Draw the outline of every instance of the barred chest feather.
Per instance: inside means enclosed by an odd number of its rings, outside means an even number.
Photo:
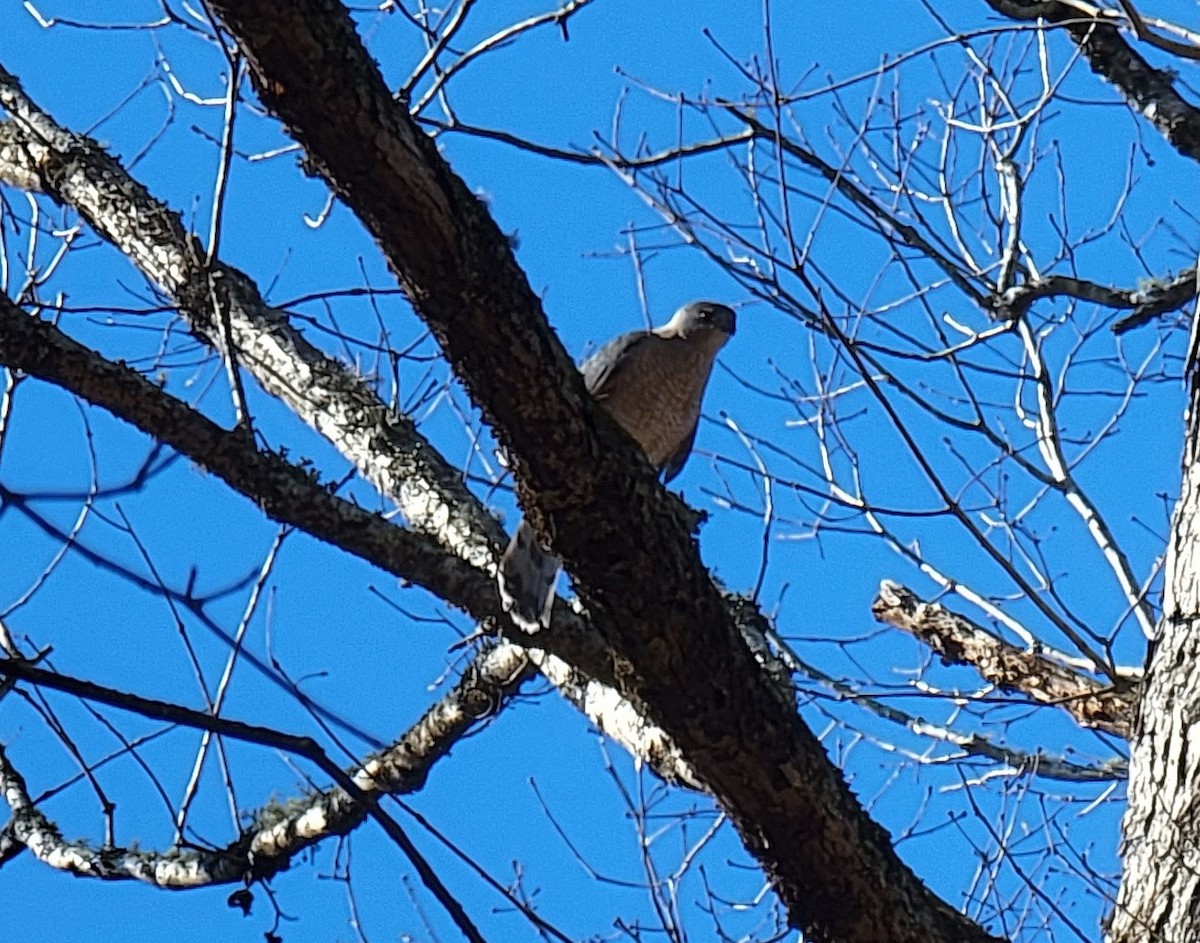
[[[655,342],[641,346],[634,353],[621,384],[600,400],[601,404],[640,445],[653,465],[660,468],[677,452],[691,434],[698,420],[702,398],[716,351],[709,351],[697,345],[655,338]]]

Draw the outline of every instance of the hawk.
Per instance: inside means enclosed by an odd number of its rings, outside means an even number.
[[[594,398],[641,447],[649,460],[667,483],[681,471],[693,447],[704,392],[716,355],[735,332],[735,311],[722,304],[697,300],[679,309],[667,324],[653,330],[633,331],[609,341],[580,367],[587,389]],[[500,561],[497,578],[503,605],[517,624],[530,633],[548,625],[559,564],[551,551],[544,547],[531,526],[523,519]]]

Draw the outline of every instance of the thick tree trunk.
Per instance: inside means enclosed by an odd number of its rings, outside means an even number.
[[[1200,725],[1196,724],[1200,707],[1200,571],[1200,376],[1192,363],[1182,482],[1167,552],[1163,613],[1156,642],[1152,644],[1132,747],[1128,807],[1123,828],[1124,872],[1110,929],[1110,943],[1194,943],[1200,939]]]
[[[460,379],[508,449],[526,513],[569,568],[594,625],[622,656],[617,678],[620,692],[668,732],[697,776],[718,798],[808,940],[856,943],[962,943],[995,939],[930,892],[897,857],[885,832],[866,815],[813,735],[770,684],[733,625],[727,605],[700,562],[690,512],[662,489],[635,445],[593,404],[563,347],[548,329],[538,301],[494,221],[390,93],[359,40],[345,8],[333,0],[296,0],[286,3],[216,1],[212,5],[247,58],[260,98],[305,149],[308,161],[372,233]]]

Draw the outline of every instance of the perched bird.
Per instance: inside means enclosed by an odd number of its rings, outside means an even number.
[[[699,300],[680,308],[668,323],[656,329],[631,332],[609,341],[580,367],[588,391],[640,446],[667,483],[681,471],[693,447],[704,391],[717,353],[735,332],[736,316],[728,306]],[[500,561],[498,580],[503,605],[519,626],[532,633],[548,625],[559,564],[551,551],[544,547],[531,526],[523,519]]]

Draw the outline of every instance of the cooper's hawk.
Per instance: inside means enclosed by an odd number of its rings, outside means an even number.
[[[667,483],[681,471],[693,446],[704,392],[716,354],[735,332],[735,313],[724,305],[700,300],[680,308],[668,323],[656,330],[631,332],[613,339],[580,367],[588,391],[643,449],[648,458]],[[543,546],[531,526],[523,519],[500,561],[498,581],[503,604],[518,625],[531,632],[548,625],[559,561]]]

